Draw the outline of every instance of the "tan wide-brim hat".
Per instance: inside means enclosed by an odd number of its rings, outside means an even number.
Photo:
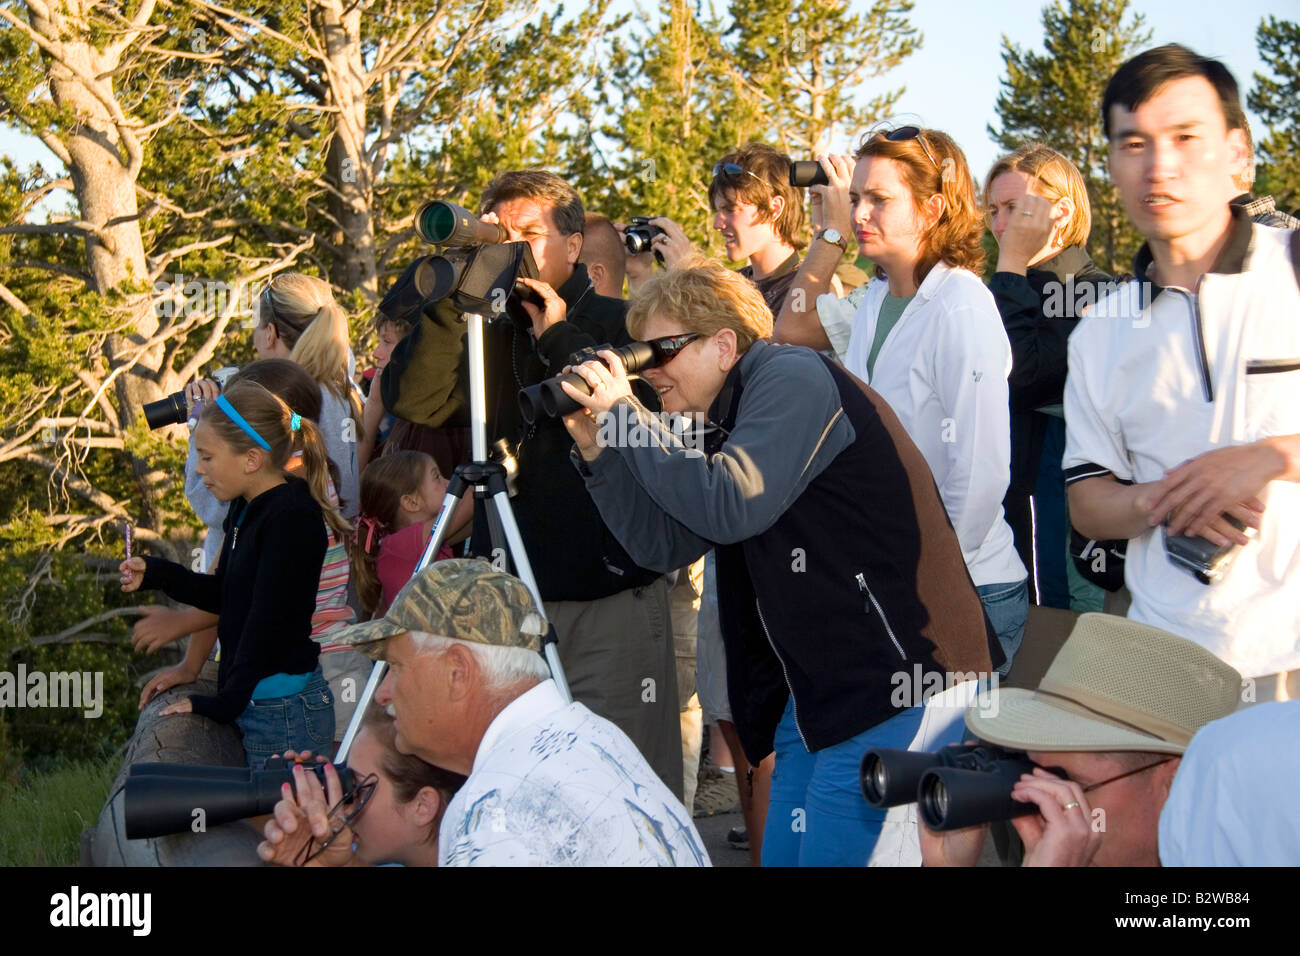
[[[1182,754],[1196,731],[1206,724],[1234,712],[1242,686],[1240,673],[1199,645],[1154,627],[1112,615],[1086,612],[1078,621],[1036,690],[997,687],[980,695],[965,713],[968,730],[981,739],[1006,748],[1031,751],[1135,751]]]

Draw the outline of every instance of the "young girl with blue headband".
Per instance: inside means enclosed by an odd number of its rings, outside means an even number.
[[[310,637],[321,569],[327,546],[326,524],[342,536],[349,528],[330,501],[328,461],[319,430],[264,387],[252,382],[237,382],[203,412],[193,436],[198,453],[198,475],[217,499],[231,502],[224,526],[225,538],[216,575],[198,574],[165,559],[132,557],[121,564],[123,590],[160,589],[176,600],[219,614],[218,635],[223,649],[216,696],[194,695],[169,705],[161,714],[196,713],[240,726],[250,767],[261,766],[266,757],[292,749],[327,750],[334,739],[333,698],[318,665],[319,647]],[[305,480],[286,474],[284,467],[295,450],[302,450]]]

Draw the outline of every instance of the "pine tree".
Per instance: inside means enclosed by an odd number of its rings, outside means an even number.
[[[829,147],[834,133],[855,136],[889,114],[904,90],[881,92],[859,106],[858,89],[863,82],[881,77],[921,47],[922,36],[906,19],[913,7],[911,0],[876,0],[865,13],[853,13],[850,6],[836,0],[730,0],[729,9],[733,24],[727,32],[733,75],[743,90],[755,99],[767,126],[765,136],[791,154],[806,158]]]
[[[1280,210],[1300,207],[1300,23],[1270,17],[1260,23],[1256,35],[1260,55],[1273,75],[1254,74],[1255,88],[1248,94],[1248,106],[1265,121],[1268,136],[1256,136],[1258,166],[1255,193],[1259,195],[1273,194]]]
[[[996,106],[1001,128],[987,127],[996,144],[1009,151],[1028,141],[1038,141],[1060,152],[1078,167],[1087,184],[1092,210],[1092,230],[1088,249],[1101,268],[1117,273],[1126,272],[1141,240],[1125,215],[1116,190],[1109,180],[1106,168],[1108,144],[1104,135],[1100,108],[1105,86],[1117,68],[1151,41],[1140,14],[1129,15],[1130,0],[1055,0],[1043,9],[1044,53],[1023,49],[1002,36],[1002,55],[1006,71]],[[975,170],[977,181],[983,172]]]

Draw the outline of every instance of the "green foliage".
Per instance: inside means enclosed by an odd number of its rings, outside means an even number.
[[[1272,75],[1254,73],[1255,86],[1247,98],[1247,105],[1265,121],[1267,136],[1260,135],[1264,130],[1255,130],[1258,164],[1256,184],[1253,192],[1257,195],[1274,195],[1279,209],[1288,210],[1300,207],[1300,23],[1270,16],[1261,22],[1256,33],[1259,54]]]
[[[1044,53],[1023,49],[1003,36],[1002,55],[1006,71],[996,106],[1000,127],[988,126],[989,135],[1008,152],[1029,141],[1038,141],[1064,154],[1084,175],[1092,208],[1092,228],[1089,251],[1100,267],[1114,273],[1126,272],[1141,240],[1125,215],[1116,189],[1110,184],[1106,168],[1108,145],[1103,132],[1100,106],[1106,84],[1117,68],[1149,43],[1151,36],[1140,13],[1129,16],[1130,0],[1055,0],[1043,8]],[[978,182],[983,171],[973,170]]]

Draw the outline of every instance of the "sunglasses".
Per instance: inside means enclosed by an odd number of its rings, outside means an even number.
[[[700,332],[692,332],[651,340],[648,343],[660,359],[661,366],[670,361],[688,345],[702,336]]]
[[[743,174],[750,175],[761,183],[766,185],[766,182],[751,171],[736,163],[728,162],[719,162],[714,165],[712,173],[714,180],[725,174],[730,177],[737,177]]]
[[[300,867],[314,859],[326,850],[338,835],[348,828],[361,814],[374,793],[378,782],[378,776],[372,773],[365,777],[356,787],[352,793],[346,796],[332,807],[327,815],[332,822],[346,807],[346,813],[337,824],[331,824],[331,833],[318,843],[315,837],[310,838],[300,852],[295,864]]]
[[[1088,793],[1114,782],[1146,771],[1169,762],[1178,758],[1170,756],[1111,777],[1106,779],[1083,787],[1081,792]]]
[[[903,142],[908,140],[915,139],[919,142],[925,154],[937,170],[941,169],[940,165],[936,162],[927,145],[920,128],[912,125],[900,127],[885,134],[884,139],[893,142]]]

